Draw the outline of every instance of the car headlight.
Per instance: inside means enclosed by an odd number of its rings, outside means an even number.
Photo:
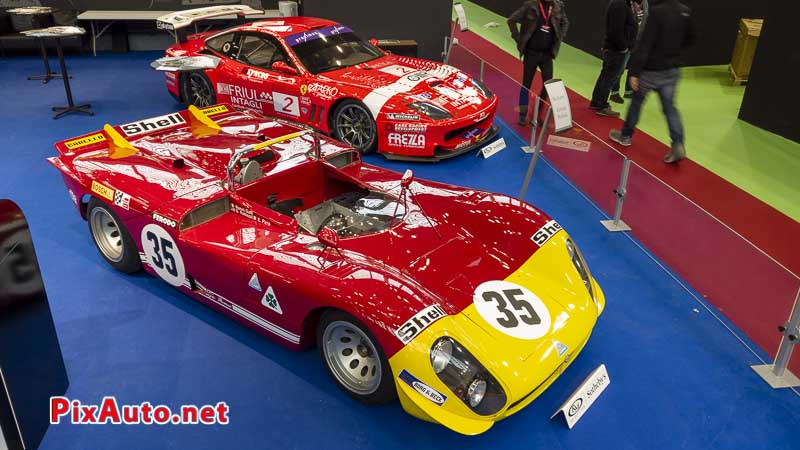
[[[507,399],[505,392],[497,381],[478,360],[460,344],[452,338],[446,336],[438,339],[431,348],[430,355],[432,367],[442,382],[459,398],[476,413],[482,415],[492,415],[501,410],[506,403]]]
[[[595,297],[591,281],[591,275],[585,260],[577,246],[568,238],[566,241],[567,250],[571,260],[582,280],[597,308],[599,313],[601,308],[600,305]]]
[[[414,102],[407,105],[407,107],[414,110],[419,112],[432,119],[437,120],[452,118],[452,115],[448,111],[441,107],[437,105],[427,102]]]
[[[492,99],[494,95],[492,91],[491,91],[481,82],[475,79],[472,79],[471,82],[473,86],[481,92],[486,99]]]
[[[434,372],[438,374],[445,370],[450,361],[453,348],[452,341],[445,339],[441,339],[431,348],[431,362]]]

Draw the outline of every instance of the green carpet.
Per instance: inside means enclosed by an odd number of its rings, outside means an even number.
[[[737,118],[745,87],[732,85],[726,65],[683,68],[683,78],[679,86],[677,105],[682,114],[686,135],[686,146],[690,158],[699,164],[794,219],[800,221],[800,145],[791,141],[753,126]],[[601,65],[600,60],[569,45],[564,45],[555,64],[555,76],[564,80],[567,86],[586,98],[590,97]],[[472,3],[462,1],[469,21],[470,30],[515,56],[517,52],[506,24],[506,19]],[[669,146],[669,134],[656,95],[648,97],[638,128]],[[624,114],[627,106],[614,104],[614,108]],[[497,29],[483,27],[490,22],[498,23]]]

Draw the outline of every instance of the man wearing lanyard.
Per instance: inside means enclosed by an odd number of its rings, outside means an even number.
[[[557,57],[560,45],[566,34],[569,25],[563,1],[559,0],[528,0],[510,16],[507,22],[523,61],[523,81],[519,96],[519,124],[525,126],[528,122],[527,117],[529,102],[529,90],[537,69],[541,71],[542,83],[553,78],[553,60]],[[542,87],[541,98],[546,99],[546,91]]]
[[[606,32],[602,50],[603,56],[603,65],[594,88],[589,108],[596,110],[598,115],[609,117],[619,117],[619,113],[612,110],[608,101],[613,82],[620,70],[624,67],[625,59],[635,44],[637,28],[631,7],[631,0],[610,0],[606,12]]]

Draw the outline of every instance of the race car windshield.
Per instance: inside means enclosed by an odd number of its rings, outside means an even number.
[[[351,32],[321,37],[296,44],[292,48],[298,58],[310,73],[316,74],[348,67],[367,62],[383,56],[383,52],[368,42],[362,40]]]

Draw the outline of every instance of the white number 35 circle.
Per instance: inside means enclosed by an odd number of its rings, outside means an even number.
[[[495,280],[482,283],[474,292],[473,301],[477,310],[484,320],[503,333],[520,339],[531,340],[540,338],[549,332],[551,325],[551,316],[549,310],[539,297],[524,287],[511,282]]]
[[[184,265],[181,254],[173,239],[165,229],[155,224],[148,224],[143,229],[141,235],[141,241],[146,257],[147,262],[157,274],[160,277],[168,283],[179,288],[183,284],[186,277]]]

